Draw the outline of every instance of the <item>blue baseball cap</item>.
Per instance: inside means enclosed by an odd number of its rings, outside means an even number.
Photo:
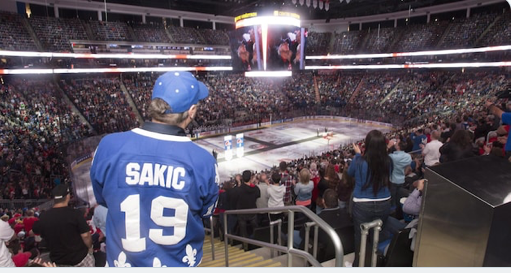
[[[152,99],[159,98],[163,100],[169,104],[171,108],[171,111],[167,110],[165,114],[174,113],[182,113],[188,110],[192,105],[196,104],[201,100],[207,97],[209,94],[208,88],[204,84],[200,82],[189,72],[181,72],[166,72],[157,79],[153,89]]]

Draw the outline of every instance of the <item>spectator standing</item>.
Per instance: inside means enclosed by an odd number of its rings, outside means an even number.
[[[426,167],[430,167],[438,163],[439,163],[440,157],[440,153],[439,149],[444,144],[439,141],[440,136],[440,132],[435,130],[431,134],[431,141],[425,145],[422,145],[422,154],[424,157],[424,162]]]
[[[391,159],[388,155],[385,137],[380,130],[372,130],[366,135],[365,142],[365,151],[363,156],[358,145],[353,144],[353,148],[356,154],[348,169],[348,175],[355,177],[355,186],[353,196],[353,202],[352,215],[355,228],[355,257],[354,266],[358,266],[361,237],[360,225],[378,219],[382,220],[384,226],[390,213],[391,202],[390,201],[391,197],[389,188],[392,164]],[[372,236],[369,236],[368,241],[371,241]]]
[[[258,181],[257,186],[259,188],[260,192],[260,196],[256,201],[256,207],[259,208],[268,208],[268,204],[269,198],[268,192],[269,182],[267,174],[263,172],[258,175],[257,178]],[[257,219],[258,217],[258,225],[262,226],[267,219],[268,221],[268,217],[264,214],[258,214]]]
[[[420,143],[425,145],[427,142],[427,137],[428,136],[424,135],[424,130],[422,129],[418,129],[415,134],[415,137],[412,137],[413,141],[413,144],[412,153],[420,153],[421,151]]]
[[[294,191],[296,195],[296,199],[295,204],[297,205],[301,205],[309,208],[310,210],[311,205],[312,193],[314,186],[314,184],[310,177],[310,173],[308,169],[304,168],[300,171],[299,176],[299,183],[295,184]]]
[[[449,141],[442,145],[439,150],[441,154],[440,163],[444,163],[466,158],[475,156],[474,150],[474,146],[472,144],[472,140],[470,135],[468,131],[464,130],[456,130],[452,136],[450,137]]]
[[[285,186],[286,190],[284,197],[284,205],[293,205],[292,188],[295,180],[293,176],[288,172],[287,167],[287,162],[283,161],[279,163],[279,169],[281,177],[281,183]]]
[[[243,182],[237,192],[238,196],[236,204],[236,210],[247,209],[251,209],[256,208],[256,200],[261,196],[259,188],[254,184],[255,175],[249,170],[245,170],[242,174],[242,182]],[[257,214],[238,214],[238,223],[240,231],[241,236],[247,238],[251,236],[252,232],[249,232],[248,227],[249,226],[253,229],[258,227],[257,218]],[[244,248],[246,252],[248,249],[248,244],[244,243]]]
[[[92,239],[90,228],[85,219],[82,212],[69,206],[70,196],[69,187],[65,184],[60,184],[52,190],[55,202],[53,208],[45,212],[40,215],[40,220],[35,222],[33,226],[34,233],[39,234],[46,241],[50,254],[50,260],[60,266],[89,267],[94,267],[95,263],[93,254]]]
[[[391,197],[391,205],[395,208],[396,212],[397,218],[400,219],[402,214],[401,207],[399,201],[401,197],[401,189],[404,184],[405,180],[405,171],[406,167],[412,163],[412,159],[410,154],[403,152],[406,147],[406,143],[399,140],[389,140],[388,148],[394,147],[395,151],[389,155],[392,160],[392,170],[390,183]]]
[[[0,267],[15,267],[15,265],[12,259],[12,256],[7,246],[8,242],[12,240],[16,236],[13,229],[12,229],[8,223],[4,221],[0,221]]]
[[[280,207],[284,207],[284,203],[283,199],[286,191],[285,186],[280,184],[281,176],[278,172],[274,172],[271,177],[271,183],[268,187],[267,190],[269,198],[268,201],[268,208]],[[283,213],[270,213],[269,215],[270,221],[274,221],[278,219],[283,219]]]
[[[505,112],[501,109],[491,102],[486,102],[486,106],[490,111],[492,114],[501,119],[503,124],[510,125],[511,125],[511,112]],[[506,138],[505,147],[504,145],[506,155],[505,156],[508,160],[511,156],[511,140],[509,137],[509,130],[505,136]]]
[[[219,191],[219,180],[216,161],[212,154],[194,143],[186,136],[185,129],[196,117],[200,101],[206,98],[209,93],[207,87],[188,72],[168,72],[158,77],[154,85],[152,99],[148,111],[151,121],[146,121],[141,128],[136,128],[130,131],[111,134],[103,137],[96,150],[90,172],[95,197],[98,203],[108,208],[106,245],[107,261],[108,266],[127,267],[161,267],[165,266],[182,267],[197,267],[203,256],[204,232],[203,218],[208,218],[213,214]]]

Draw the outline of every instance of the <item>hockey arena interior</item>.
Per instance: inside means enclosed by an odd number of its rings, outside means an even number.
[[[508,138],[511,122],[511,2],[507,0],[197,0],[139,1],[117,0],[3,0],[0,6],[0,168],[0,267],[56,267],[71,266],[100,267],[179,267],[510,267],[511,261],[509,254],[511,198],[511,142]],[[90,167],[109,170],[94,158],[103,137],[138,130],[154,120],[153,102],[156,82],[166,74],[175,77],[189,73],[208,88],[208,96],[198,103],[182,136],[214,157],[214,204],[204,215],[186,214],[166,204],[179,198],[171,193],[179,186],[178,167],[159,165],[136,165],[125,182],[134,177],[156,180],[151,190],[160,192],[161,211],[155,211],[155,203],[128,204],[127,199],[114,208],[103,205],[114,201],[98,197]],[[83,220],[62,215],[49,222],[51,211],[62,206],[61,197],[67,198],[64,207]],[[191,207],[203,197],[189,195],[178,208]],[[375,156],[376,138],[381,136],[383,156]],[[199,222],[201,233],[192,235],[191,222]],[[120,182],[104,175],[104,187]],[[179,150],[160,150],[170,160]],[[173,259],[159,255],[163,252],[183,254]],[[114,243],[121,253],[109,254]],[[384,182],[371,182],[382,173]],[[126,218],[125,230],[116,224]],[[194,244],[182,243],[194,235]],[[135,239],[144,241],[147,247],[135,244]],[[123,187],[115,193],[122,197]],[[197,184],[197,192],[206,190]],[[143,150],[145,142],[135,149]]]

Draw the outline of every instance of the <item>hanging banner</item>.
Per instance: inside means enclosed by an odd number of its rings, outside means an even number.
[[[240,133],[236,135],[236,139],[237,143],[236,147],[237,157],[239,158],[244,156],[244,137],[243,133]]]
[[[230,160],[231,160],[233,156],[232,147],[232,135],[226,135],[228,136],[224,136],[224,141],[225,159],[229,161]]]

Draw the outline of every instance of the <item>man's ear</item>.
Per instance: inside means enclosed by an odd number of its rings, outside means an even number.
[[[197,111],[197,105],[192,105],[188,111],[189,117],[193,119],[194,119]]]

